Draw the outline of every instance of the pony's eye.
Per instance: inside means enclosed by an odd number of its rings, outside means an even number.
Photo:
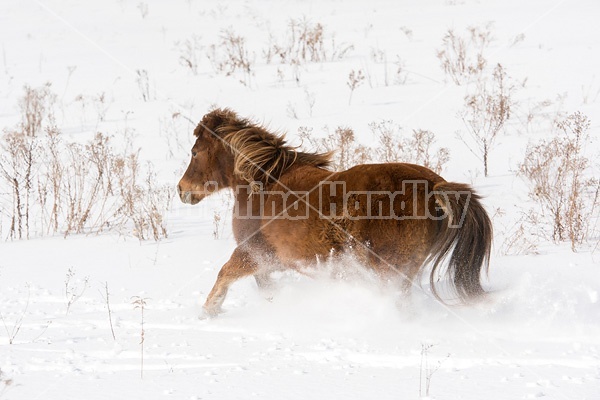
[[[197,152],[196,151],[192,151],[192,157],[196,158],[195,157],[197,156]]]

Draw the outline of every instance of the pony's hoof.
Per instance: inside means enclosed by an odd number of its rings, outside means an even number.
[[[212,317],[205,312],[203,310],[198,316],[198,320],[202,320],[200,321],[206,320],[212,318]]]
[[[216,309],[204,308],[203,309],[199,316],[198,317],[199,320],[205,320],[214,318],[218,316],[222,311],[220,309]]]

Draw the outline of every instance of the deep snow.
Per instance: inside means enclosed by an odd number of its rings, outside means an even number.
[[[565,100],[539,113],[580,110],[592,118],[591,136],[599,136],[600,38],[595,34],[600,5],[595,1],[524,2],[427,1],[423,2],[179,1],[115,1],[105,4],[62,0],[22,2],[11,0],[0,3],[0,41],[3,61],[0,79],[0,127],[11,127],[19,121],[17,102],[24,84],[36,86],[49,80],[58,96],[57,122],[66,136],[85,139],[98,130],[116,134],[125,127],[133,128],[143,159],[153,161],[162,182],[176,182],[187,163],[192,127],[183,123],[174,131],[163,128],[175,110],[197,121],[211,105],[227,106],[288,133],[290,140],[299,143],[294,134],[299,126],[311,126],[316,133],[342,125],[352,127],[364,143],[373,141],[367,123],[384,119],[401,124],[406,132],[419,128],[435,131],[438,144],[451,148],[451,159],[442,175],[450,180],[472,183],[483,195],[496,229],[495,251],[486,285],[492,292],[490,301],[473,307],[445,307],[427,295],[427,285],[414,289],[412,302],[398,308],[393,291],[380,287],[365,272],[347,280],[330,279],[326,273],[316,280],[288,272],[277,276],[278,287],[269,302],[250,278],[234,284],[224,305],[227,312],[215,319],[197,320],[200,308],[220,268],[235,247],[226,212],[226,196],[215,196],[194,207],[174,203],[168,217],[169,238],[155,244],[116,234],[47,237],[0,243],[0,309],[7,329],[0,325],[0,371],[12,384],[0,389],[0,399],[99,399],[103,398],[260,399],[392,399],[419,398],[420,374],[427,374],[420,349],[429,344],[428,367],[439,368],[431,377],[430,397],[438,399],[600,399],[600,256],[593,244],[574,254],[568,246],[539,241],[537,254],[503,255],[502,246],[517,219],[531,208],[525,183],[514,174],[528,142],[548,135],[548,119],[539,115],[527,131],[518,117],[511,121],[492,154],[490,178],[482,177],[480,162],[456,139],[455,131],[464,128],[457,115],[466,89],[447,82],[435,54],[445,30],[493,22],[494,41],[487,52],[490,62],[502,62],[511,76],[528,84],[519,91],[519,116],[542,100],[566,93]],[[270,32],[282,38],[288,19],[304,16],[323,23],[328,33],[336,33],[336,42],[355,46],[342,61],[309,64],[300,68],[298,85],[292,67],[263,64],[261,53]],[[231,27],[244,36],[256,62],[248,85],[240,84],[241,74],[230,77],[215,73],[205,55],[222,30]],[[179,63],[181,43],[196,34],[201,45],[196,76]],[[83,111],[75,96],[105,91],[109,100],[106,121],[98,122],[91,105]],[[132,306],[132,296],[145,297],[144,378],[140,378],[140,311]],[[384,86],[384,67],[392,74],[396,55],[405,60],[406,84]],[[69,268],[74,275],[69,284],[81,290],[87,277],[89,286],[66,314],[65,281]],[[348,106],[347,73],[362,68],[370,80],[356,89]],[[143,102],[136,80],[136,69],[147,69],[151,85],[151,101]],[[224,212],[221,239],[213,239],[213,210]],[[116,341],[112,337],[103,292],[108,284]],[[386,53],[389,65],[372,61],[372,48]],[[11,345],[8,337],[22,316],[22,326]],[[307,98],[309,93],[316,99],[311,113]]]

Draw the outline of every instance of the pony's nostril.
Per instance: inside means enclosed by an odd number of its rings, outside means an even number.
[[[178,184],[177,187],[178,193],[180,198],[183,203],[189,203],[190,201],[191,193],[183,190],[181,184]]]
[[[181,201],[186,204],[188,204],[192,203],[192,194],[190,191],[186,191],[182,189],[181,185],[178,185],[177,187],[179,196]]]

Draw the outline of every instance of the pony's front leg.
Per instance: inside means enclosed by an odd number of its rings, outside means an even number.
[[[203,308],[205,312],[208,316],[215,316],[221,312],[221,307],[225,299],[229,286],[237,280],[246,276],[255,274],[258,270],[258,266],[251,254],[244,249],[236,248],[228,261],[224,264],[219,273],[214,286],[208,296]]]

